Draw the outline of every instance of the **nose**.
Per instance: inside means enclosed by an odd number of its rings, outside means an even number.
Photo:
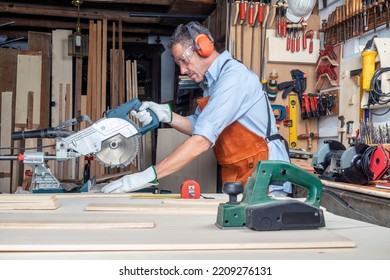
[[[180,71],[182,75],[186,75],[186,74],[188,70],[186,66],[186,65],[183,64],[185,63],[181,63],[180,67]]]

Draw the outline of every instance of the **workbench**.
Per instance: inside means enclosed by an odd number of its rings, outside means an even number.
[[[328,260],[337,259],[360,260],[364,259],[379,260],[390,260],[390,228],[383,227],[335,215],[325,211],[326,228],[310,230],[291,230],[268,232],[253,231],[245,227],[237,229],[221,230],[215,226],[218,201],[227,201],[227,194],[204,194],[215,199],[190,200],[163,198],[131,198],[131,194],[118,194],[87,193],[83,194],[56,194],[60,207],[54,210],[0,210],[0,260],[50,259],[71,260],[133,259],[138,260],[166,259],[179,260],[189,259],[198,260],[210,259],[229,260],[259,259],[270,260],[289,259],[300,260],[313,259]],[[123,222],[152,223],[154,228],[139,228],[131,229],[88,227],[88,222],[95,226],[100,222],[106,224]],[[146,210],[124,211],[86,211],[90,205],[138,205]],[[152,210],[148,207],[162,204],[169,208]],[[19,223],[19,226],[7,227],[7,222]],[[88,221],[86,228],[76,227]],[[66,223],[73,224],[73,227],[66,228]],[[172,208],[175,204],[178,207],[176,211]]]
[[[390,190],[378,188],[374,183],[367,185],[359,185],[342,182],[338,182],[325,180],[321,180],[323,187],[323,194],[321,204],[330,212],[346,217],[383,226],[390,228]]]

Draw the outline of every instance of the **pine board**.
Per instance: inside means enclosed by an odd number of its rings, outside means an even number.
[[[60,203],[54,195],[35,195],[25,194],[27,195],[21,194],[2,194],[0,197],[0,210],[54,210],[60,207]]]
[[[141,204],[119,203],[91,203],[86,206],[85,211],[109,211],[132,212],[137,212],[142,211],[143,213],[148,212],[158,212],[162,213],[173,212],[188,212],[205,213],[209,212],[214,213],[218,210],[216,205],[210,205],[208,208],[204,205],[199,206],[195,205],[180,205],[158,204]]]
[[[103,220],[99,221],[65,221],[63,220],[59,221],[55,220],[45,221],[38,221],[20,221],[16,222],[10,221],[0,221],[0,229],[29,229],[27,230],[36,229],[64,229],[68,230],[75,229],[89,229],[93,230],[110,229],[129,229],[152,228],[155,226],[153,222],[127,222],[119,221],[121,222],[113,221],[112,222]]]

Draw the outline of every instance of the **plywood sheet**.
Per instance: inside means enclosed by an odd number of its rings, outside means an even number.
[[[164,251],[197,250],[208,251],[225,250],[283,249],[350,248],[356,246],[353,241],[335,234],[327,229],[262,232],[254,231],[245,227],[229,230],[222,230],[215,226],[216,215],[196,215],[192,214],[180,215],[161,215],[157,213],[147,214],[140,212],[132,215],[120,213],[93,213],[52,215],[50,219],[53,220],[56,216],[58,221],[70,220],[75,221],[86,220],[95,221],[99,219],[105,221],[119,219],[120,221],[147,222],[153,219],[156,227],[145,229],[102,229],[97,231],[92,228],[86,229],[65,229],[61,230],[49,229],[0,229],[0,251],[38,252],[47,251],[67,252],[76,251]],[[6,216],[0,213],[0,221],[26,220],[26,214],[14,214]],[[31,219],[39,221],[44,220],[42,215],[34,215]]]

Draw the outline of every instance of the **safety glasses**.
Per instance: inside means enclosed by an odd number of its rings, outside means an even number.
[[[175,63],[179,66],[182,64],[187,65],[189,64],[194,53],[193,46],[191,46],[187,48],[179,57],[175,59]]]

